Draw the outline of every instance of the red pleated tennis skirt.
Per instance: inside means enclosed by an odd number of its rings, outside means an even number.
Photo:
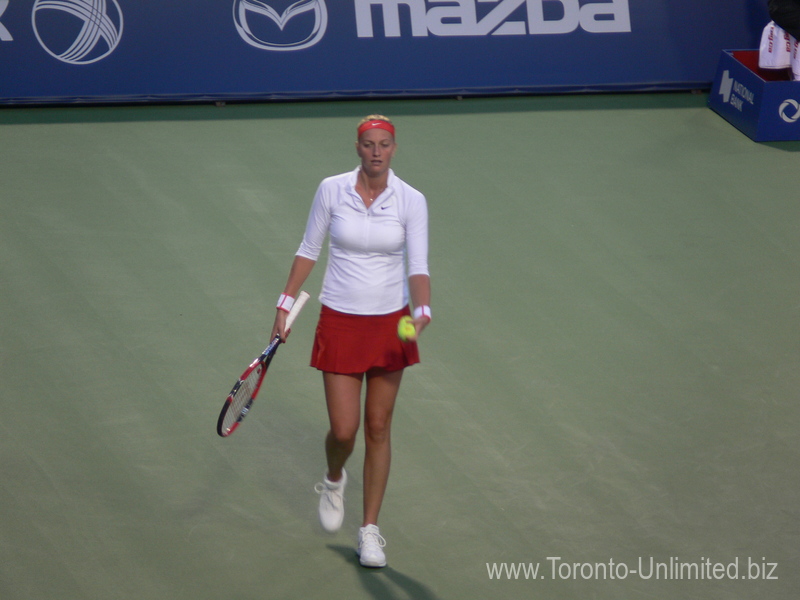
[[[417,342],[403,342],[398,338],[397,329],[398,322],[402,316],[411,314],[408,307],[386,315],[356,315],[339,312],[323,305],[316,331],[311,360],[311,366],[325,372],[345,374],[361,374],[375,368],[380,368],[390,371],[395,371],[420,362]]]

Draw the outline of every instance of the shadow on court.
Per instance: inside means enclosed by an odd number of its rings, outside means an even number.
[[[326,546],[341,557],[343,561],[357,570],[361,584],[368,593],[373,597],[380,600],[398,600],[411,597],[415,600],[439,600],[437,596],[426,586],[420,582],[388,566],[380,569],[369,569],[361,567],[353,548],[349,546],[333,545]]]

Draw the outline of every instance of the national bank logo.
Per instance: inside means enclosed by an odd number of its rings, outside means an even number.
[[[741,113],[746,105],[754,106],[756,97],[754,92],[738,81],[730,76],[730,71],[726,69],[723,73],[720,83],[720,87],[718,93],[722,96],[723,104],[729,104]]]
[[[68,64],[83,65],[94,63],[110,55],[116,48],[121,40],[123,28],[123,15],[117,0],[35,0],[32,13],[32,24],[37,39],[44,50],[57,59]]]
[[[779,115],[782,120],[790,124],[796,123],[800,117],[800,103],[793,99],[785,99],[779,107]]]
[[[288,2],[284,0],[234,0],[233,13],[236,28],[240,36],[250,45],[263,50],[278,51],[291,51],[304,49],[314,45],[321,40],[327,30],[328,16],[325,0],[296,0]]]

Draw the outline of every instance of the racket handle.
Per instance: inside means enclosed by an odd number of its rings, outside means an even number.
[[[310,296],[306,291],[301,291],[296,299],[292,308],[287,316],[285,326],[287,330],[290,329],[293,323],[301,311],[306,302],[309,300]]]

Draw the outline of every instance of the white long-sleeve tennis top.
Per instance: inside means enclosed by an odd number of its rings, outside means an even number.
[[[390,169],[386,188],[368,209],[355,189],[360,167],[353,171],[326,178],[321,183],[315,195],[302,242],[296,255],[316,261],[320,255],[325,238],[329,235],[328,261],[319,298],[321,303],[335,310],[351,314],[372,315],[387,314],[401,309],[409,303],[407,276],[421,274],[428,275],[428,221],[426,200],[424,195],[400,179]]]

